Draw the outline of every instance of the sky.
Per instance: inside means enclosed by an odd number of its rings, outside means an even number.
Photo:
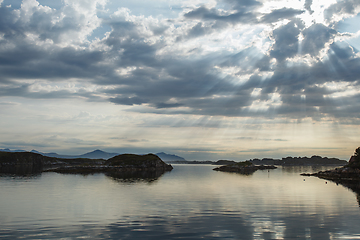
[[[126,1],[104,0],[0,0],[0,148],[32,150],[65,154],[80,154],[97,149],[110,152],[139,154],[165,152],[181,156],[188,160],[216,160],[220,159],[243,160],[252,158],[320,155],[348,160],[360,143],[360,0],[354,0],[190,0],[138,0]]]

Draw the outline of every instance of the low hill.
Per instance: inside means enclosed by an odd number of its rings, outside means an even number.
[[[140,169],[144,168],[159,169],[163,168],[164,169],[170,170],[172,169],[171,165],[169,165],[163,162],[157,155],[153,154],[142,155],[130,154],[121,154],[109,159],[105,162],[105,165],[116,167],[129,168],[133,168]]]

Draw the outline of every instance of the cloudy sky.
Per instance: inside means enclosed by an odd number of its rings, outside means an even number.
[[[243,160],[251,158],[319,155],[347,159],[360,144],[360,24],[360,0],[151,0],[116,1],[112,0],[0,0],[0,148],[20,149],[67,154],[79,154],[96,149],[121,153],[143,153],[164,151],[182,156],[189,160],[213,160],[224,159]]]

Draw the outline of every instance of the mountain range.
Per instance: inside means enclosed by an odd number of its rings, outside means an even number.
[[[166,162],[181,161],[186,161],[185,159],[179,156],[171,154],[163,153],[165,152],[159,152],[161,153],[156,153],[156,155],[162,159],[162,160]]]
[[[46,153],[40,152],[36,150],[32,150],[31,152],[40,154],[44,156],[59,158],[63,158],[67,159],[78,158],[99,159],[108,159],[113,157],[119,155],[119,153],[111,153],[103,151],[98,149],[84,154],[78,155],[63,155],[55,153]],[[165,152],[161,152],[156,154],[154,155],[156,155],[166,162],[177,161],[186,161],[185,159],[176,155],[164,153]],[[7,148],[8,149],[0,149],[0,151],[7,152],[28,152],[24,150],[11,150]]]

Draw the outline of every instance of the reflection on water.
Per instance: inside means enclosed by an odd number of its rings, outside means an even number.
[[[132,182],[136,183],[137,182],[146,182],[150,183],[155,181],[159,179],[166,171],[141,171],[133,172],[129,171],[131,172],[110,172],[105,174],[105,175],[114,180],[120,182],[128,182],[128,183]]]
[[[23,177],[17,178],[0,175],[0,239],[73,239],[78,238],[113,239],[326,239],[360,239],[360,212],[355,194],[343,186],[317,178],[304,178],[298,173],[314,171],[305,167],[289,167],[272,170],[258,171],[249,176],[212,171],[213,165],[175,165],[173,170],[161,176],[150,176],[144,180],[138,177],[133,177],[129,180],[98,174],[84,176],[47,173],[37,177]]]
[[[351,180],[346,180],[342,180],[341,181],[337,180],[328,180],[334,182],[338,185],[340,184],[341,185],[351,190],[355,193],[360,207],[360,182]]]
[[[4,173],[9,174],[21,176],[39,175],[42,171],[42,167],[40,166],[26,165],[23,165],[19,166],[2,166],[0,169],[0,174]]]

